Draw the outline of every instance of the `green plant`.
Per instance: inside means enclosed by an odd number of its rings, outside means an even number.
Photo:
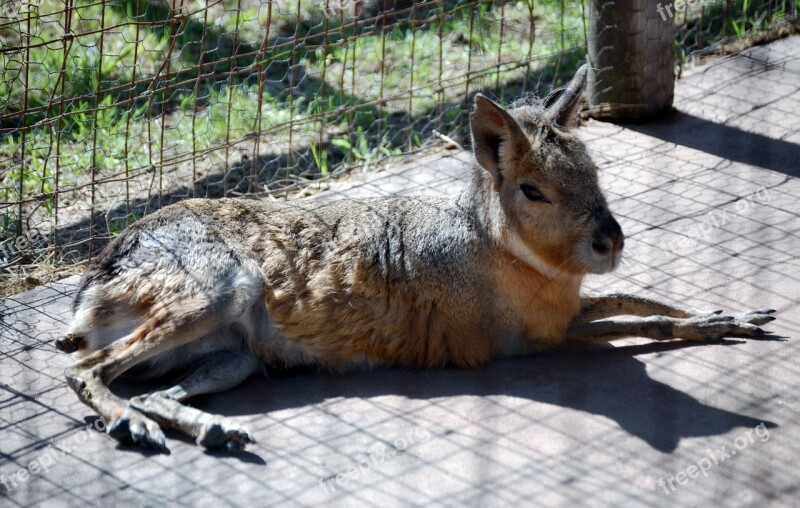
[[[317,144],[312,144],[310,148],[317,168],[320,170],[320,173],[323,178],[327,177],[329,173],[328,164],[328,155],[327,150],[319,148]]]
[[[362,127],[358,127],[354,137],[354,142],[344,138],[338,138],[331,141],[332,145],[341,149],[345,154],[347,160],[353,160],[361,162],[365,165],[369,165],[382,158],[394,158],[400,156],[403,152],[402,148],[398,147],[393,147],[387,135],[383,136],[378,144],[374,146],[370,146],[370,139],[368,133],[364,131]]]
[[[736,18],[732,17],[730,21],[731,27],[737,36],[741,37],[745,33],[747,29],[747,25],[748,21],[747,12],[749,4],[749,0],[744,0],[740,14]]]
[[[333,139],[331,142],[332,145],[341,149],[345,152],[348,160],[354,159],[360,161],[367,161],[370,154],[368,139],[362,127],[359,126],[355,134],[355,143],[351,143],[348,139],[342,138]]]

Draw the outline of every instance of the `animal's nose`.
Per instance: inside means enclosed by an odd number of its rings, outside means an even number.
[[[592,247],[599,255],[606,255],[611,252],[618,253],[623,249],[624,243],[624,236],[621,227],[611,214],[607,209],[603,209],[599,214],[599,220],[592,239]]]

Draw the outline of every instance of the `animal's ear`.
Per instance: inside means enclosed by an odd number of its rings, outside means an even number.
[[[576,73],[571,81],[567,86],[553,91],[545,98],[544,105],[546,109],[546,115],[557,125],[563,127],[571,127],[576,119],[576,113],[586,82],[588,70],[588,64],[584,64]]]
[[[473,149],[477,162],[485,169],[491,172],[498,172],[500,160],[513,154],[524,147],[528,140],[518,123],[506,110],[483,95],[477,94],[474,100],[474,108],[470,115],[470,124]]]

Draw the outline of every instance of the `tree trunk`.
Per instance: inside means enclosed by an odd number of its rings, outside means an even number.
[[[588,93],[590,114],[596,118],[621,119],[645,119],[657,116],[671,109],[674,89],[674,7],[671,0],[590,0],[589,61],[591,65],[588,81]]]

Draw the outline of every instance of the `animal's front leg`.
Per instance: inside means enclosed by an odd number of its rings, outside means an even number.
[[[588,322],[615,316],[626,315],[645,317],[657,315],[678,318],[687,318],[713,315],[722,313],[721,310],[706,312],[686,309],[641,296],[620,292],[607,292],[594,295],[582,295],[580,312],[573,322]]]
[[[773,310],[747,312],[738,318],[713,314],[702,315],[686,318],[680,318],[665,316],[651,316],[628,320],[605,319],[598,321],[574,323],[567,329],[565,345],[576,345],[602,343],[629,337],[641,337],[661,341],[665,340],[680,339],[695,341],[711,341],[720,339],[726,336],[751,337],[760,337],[765,333],[759,326],[774,320]]]
[[[709,318],[722,315],[722,310],[705,311],[694,309],[687,309],[653,299],[623,292],[608,292],[595,295],[582,295],[581,300],[581,307],[579,313],[573,320],[572,324],[584,323],[616,316],[626,315],[643,317],[658,316],[687,319],[692,318]],[[749,314],[764,314],[769,315],[773,314],[775,310],[765,310],[751,311],[742,315],[740,319]],[[728,319],[736,319],[732,316],[727,316]]]

